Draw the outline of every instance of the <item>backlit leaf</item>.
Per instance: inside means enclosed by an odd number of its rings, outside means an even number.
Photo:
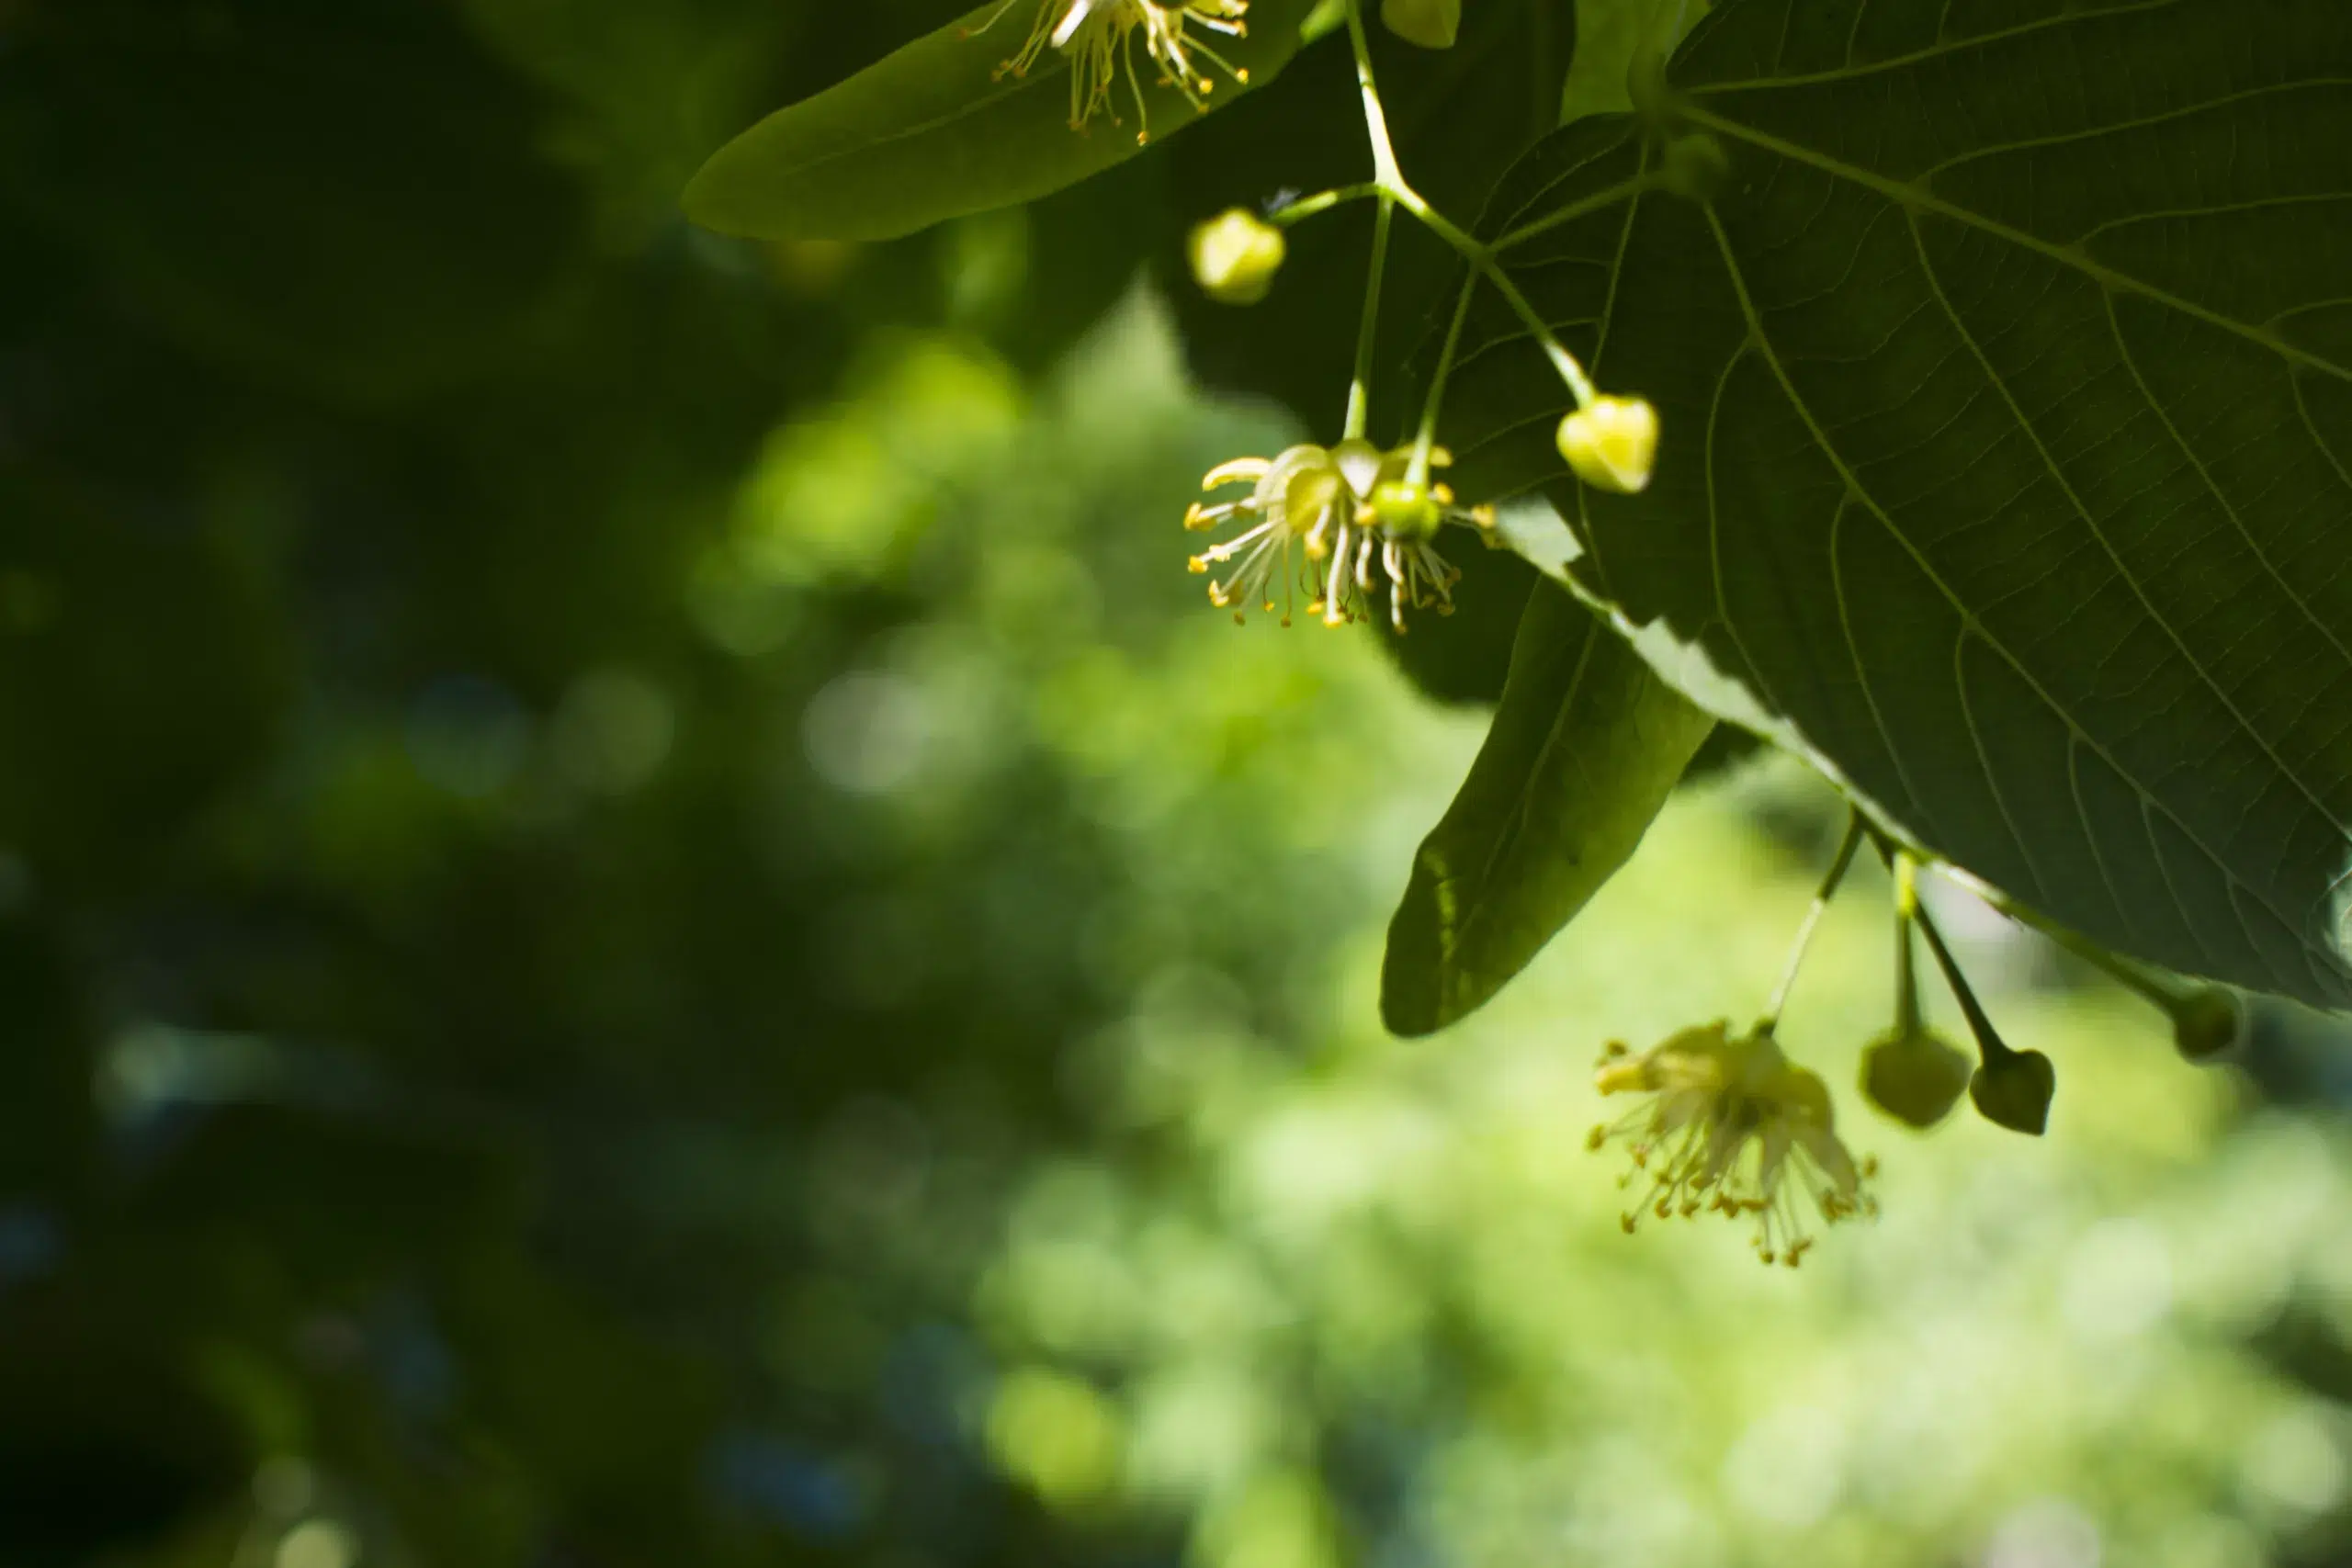
[[[2343,545],[2352,515],[2352,6],[2321,0],[1731,0],[1696,28],[1671,68],[1671,106],[1567,127],[1525,158],[1489,207],[1489,234],[1562,219],[1509,254],[1518,281],[1606,388],[1646,394],[1666,418],[1657,482],[1634,498],[1572,491],[1550,439],[1567,398],[1510,314],[1490,302],[1474,320],[1448,430],[1469,489],[1556,488],[1582,543],[1573,580],[1696,699],[1808,753],[1905,833],[2051,916],[2111,946],[2186,970],[2330,1004],[2352,999],[2340,896],[2352,841],[2352,580]],[[1720,173],[1708,205],[1658,191],[1612,197],[1702,135]]]
[[[771,115],[715,154],[688,186],[684,207],[695,221],[721,232],[763,238],[887,240],[949,218],[1023,202],[1064,187],[1135,155],[1145,123],[1155,139],[1196,119],[1196,111],[1136,48],[1134,53],[1141,111],[1121,77],[1109,112],[1073,130],[1070,62],[1051,48],[1023,74],[1002,69],[1020,50],[1038,12],[1027,0],[993,0],[830,89]],[[1296,50],[1307,0],[1252,0],[1245,39],[1206,34],[1211,45],[1259,85],[1274,76]],[[1204,62],[1209,108],[1232,99],[1241,89]]]
[[[1714,724],[1569,594],[1541,585],[1529,600],[1493,727],[1459,795],[1417,855],[1408,887],[1390,926],[1383,978],[1383,1018],[1396,1033],[1430,1033],[1474,1011],[1522,968],[1627,860]]]

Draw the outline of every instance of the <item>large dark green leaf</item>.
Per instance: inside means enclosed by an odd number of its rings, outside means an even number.
[[[1407,1036],[1432,1032],[1474,1011],[1524,966],[1628,859],[1715,721],[1682,697],[1577,600],[1546,585],[1530,597],[1492,729],[1454,803],[1419,851],[1406,895],[1390,925],[1381,1004],[1387,1027]]]
[[[1642,497],[1567,494],[1581,550],[1568,574],[1697,699],[1809,753],[1903,831],[2069,926],[2162,964],[2329,1004],[2352,999],[2341,908],[2352,811],[2352,580],[2342,544],[2352,515],[2352,6],[2324,0],[1732,0],[1692,33],[1669,73],[1679,97],[1651,120],[1584,120],[1532,152],[1490,206],[1489,233],[1602,203],[1512,250],[1514,275],[1606,385],[1651,396],[1667,430],[1656,484]],[[1474,483],[1497,491],[1561,480],[1549,434],[1566,400],[1507,313],[1486,308],[1475,321],[1450,430]],[[1660,161],[1658,130],[1712,136],[1727,164],[1709,205],[1657,192],[1609,202],[1608,192]]]
[[[684,202],[693,220],[718,231],[763,238],[886,239],[910,233],[947,218],[1017,204],[1051,193],[1131,157],[1139,148],[1136,110],[1123,80],[1114,99],[1120,121],[1101,116],[1080,132],[1070,128],[1070,63],[1051,49],[1023,75],[1004,73],[1002,63],[1021,48],[1038,10],[1026,0],[992,0],[835,86],[771,115],[715,154],[691,183]],[[1308,0],[1252,0],[1245,39],[1210,39],[1220,52],[1261,85],[1278,73],[1296,50]],[[1165,135],[1198,117],[1137,50],[1136,79],[1154,135]],[[1239,91],[1225,81],[1206,99],[1215,107]]]

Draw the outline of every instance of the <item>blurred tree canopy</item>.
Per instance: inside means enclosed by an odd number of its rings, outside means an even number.
[[[1170,504],[1221,457],[1289,437],[1280,403],[1210,400],[1234,327],[1150,279],[1176,265],[1185,207],[1239,199],[1216,138],[1287,138],[1282,98],[1250,99],[1112,178],[881,244],[721,240],[676,216],[677,191],[726,137],[958,14],[933,1],[0,0],[0,1563],[152,1565],[1132,1564],[1831,1562],[2227,1565],[2334,1560],[2349,1519],[2340,1406],[2352,1391],[2338,1056],[2301,1015],[2266,1014],[2249,1071],[2200,1079],[2154,1048],[2147,1018],[2005,927],[1969,934],[2025,1036],[2096,1066],[2104,1085],[2029,1150],[1981,1127],[1927,1146],[1887,1129],[1888,1220],[1798,1281],[1677,1235],[1623,1251],[1609,1178],[1580,1155],[1591,1051],[1753,1003],[1838,818],[1792,772],[1738,769],[1672,806],[1637,868],[1493,1015],[1435,1046],[1387,1041],[1372,1008],[1380,928],[1479,734],[1355,638],[1283,637],[1200,615]],[[1501,554],[1415,673],[1443,698],[1491,700],[1534,574]],[[1883,955],[1862,915],[1841,911],[1791,1020],[1842,1065],[1882,1019]],[[1431,66],[1417,114],[1468,136],[1464,82]],[[1346,56],[1309,50],[1291,70],[1344,90]]]

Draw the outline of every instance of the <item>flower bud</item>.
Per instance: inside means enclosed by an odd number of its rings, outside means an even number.
[[[1396,36],[1419,47],[1435,50],[1450,49],[1455,41],[1460,21],[1461,0],[1383,0],[1381,16],[1384,25]]]
[[[1557,449],[1579,479],[1596,489],[1624,494],[1640,493],[1650,482],[1658,436],[1658,420],[1655,408],[1644,399],[1600,396],[1589,406],[1573,412],[1561,421],[1556,436]]]
[[[2246,1035],[2248,1018],[2243,1004],[2231,993],[2217,987],[2200,987],[2182,999],[2174,1009],[2175,1043],[2181,1055],[2191,1062],[2206,1062],[2229,1052],[2241,1043]]]
[[[1915,1129],[1927,1130],[1944,1119],[1970,1082],[1972,1068],[1966,1054],[1937,1034],[1923,1029],[1887,1031],[1870,1044],[1863,1054],[1860,1087],[1865,1097],[1883,1111]]]
[[[1283,231],[1243,208],[1234,208],[1194,227],[1188,241],[1188,258],[1196,283],[1212,299],[1229,305],[1252,305],[1265,299],[1286,255],[1287,245]]]
[[[1661,186],[1676,195],[1696,201],[1709,201],[1721,194],[1730,174],[1730,162],[1720,142],[1712,134],[1694,132],[1669,141],[1661,155],[1658,175]]]
[[[2007,1051],[1997,1056],[1988,1055],[1973,1075],[1969,1085],[1970,1097],[1982,1115],[1997,1125],[2039,1137],[2044,1131],[2055,1085],[2054,1068],[2049,1059],[2039,1052]]]
[[[1428,484],[1410,484],[1401,479],[1385,479],[1375,485],[1368,503],[1374,522],[1390,536],[1425,540],[1434,536],[1446,518],[1446,508]]]

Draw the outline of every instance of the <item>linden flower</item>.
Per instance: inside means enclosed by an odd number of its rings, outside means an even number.
[[[1204,476],[1204,491],[1248,482],[1248,496],[1213,505],[1194,502],[1184,518],[1189,530],[1213,529],[1236,520],[1248,525],[1244,531],[1191,558],[1190,570],[1202,574],[1232,562],[1233,570],[1209,583],[1208,597],[1217,607],[1235,607],[1237,623],[1252,604],[1272,614],[1279,604],[1283,626],[1290,625],[1297,597],[1306,597],[1307,612],[1332,626],[1371,617],[1371,596],[1385,583],[1394,629],[1402,634],[1408,608],[1452,613],[1452,588],[1461,576],[1429,542],[1441,525],[1453,521],[1490,532],[1495,522],[1491,508],[1461,508],[1447,486],[1407,483],[1411,453],[1408,446],[1385,455],[1366,441],[1350,438],[1329,449],[1309,444],[1291,447],[1273,459],[1242,458],[1221,465]],[[1442,449],[1432,449],[1430,463],[1442,468],[1452,460]]]
[[[1138,143],[1148,141],[1148,109],[1133,57],[1135,36],[1140,30],[1147,55],[1157,69],[1159,83],[1175,87],[1197,111],[1216,85],[1194,59],[1214,64],[1238,84],[1247,85],[1250,73],[1221,57],[1211,45],[1188,31],[1192,25],[1232,38],[1245,36],[1246,0],[1044,0],[1023,48],[999,66],[996,75],[1024,76],[1049,47],[1071,61],[1070,126],[1080,130],[1099,114],[1120,123],[1111,103],[1115,80],[1124,75],[1138,115]],[[967,37],[988,31],[1023,0],[1007,0]]]
[[[1683,1030],[1639,1056],[1612,1043],[1597,1068],[1596,1082],[1601,1093],[1642,1092],[1653,1099],[1616,1123],[1595,1126],[1588,1143],[1596,1151],[1615,1141],[1627,1145],[1634,1163],[1626,1185],[1646,1176],[1650,1187],[1623,1221],[1630,1235],[1645,1211],[1661,1219],[1713,1212],[1757,1219],[1756,1248],[1763,1262],[1796,1266],[1814,1241],[1805,1232],[1804,1210],[1810,1206],[1826,1224],[1877,1211],[1864,1183],[1876,1171],[1873,1160],[1857,1164],[1836,1134],[1829,1094],[1818,1076],[1789,1061],[1768,1034],[1730,1037],[1724,1021]]]

